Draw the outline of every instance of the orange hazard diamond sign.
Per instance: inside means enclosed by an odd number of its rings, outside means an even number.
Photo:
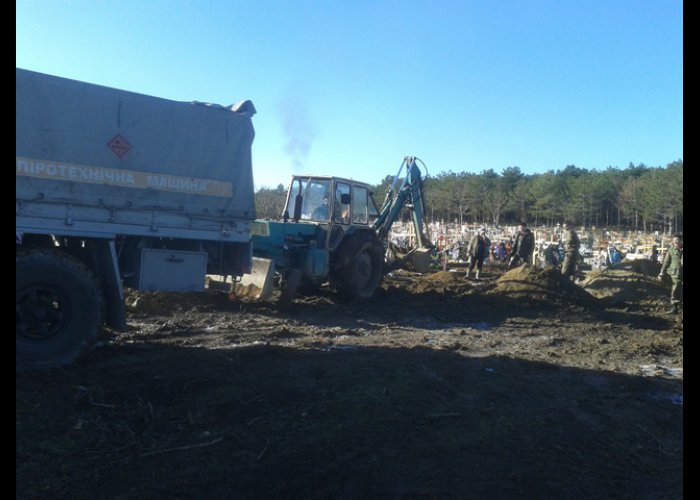
[[[118,133],[114,138],[109,141],[107,145],[119,158],[123,157],[131,148],[131,145],[126,141],[127,140]]]

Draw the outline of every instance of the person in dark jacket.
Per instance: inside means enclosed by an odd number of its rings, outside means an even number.
[[[666,273],[670,276],[672,284],[670,300],[671,307],[668,311],[669,314],[674,314],[679,312],[679,308],[682,308],[683,286],[683,237],[680,233],[673,236],[672,245],[667,251],[664,257],[661,269],[657,279],[661,281]]]
[[[470,240],[467,252],[469,259],[469,266],[465,276],[468,277],[470,273],[476,265],[477,270],[475,277],[478,280],[483,267],[483,262],[489,250],[491,242],[486,236],[484,228],[480,228],[476,234]]]
[[[534,235],[523,221],[519,224],[519,230],[516,236],[515,242],[513,245],[508,266],[509,270],[521,264],[527,263],[530,264],[535,244]]]
[[[313,214],[313,219],[315,220],[324,221],[328,219],[329,215],[329,198],[328,194],[324,195],[320,204],[314,209]]]

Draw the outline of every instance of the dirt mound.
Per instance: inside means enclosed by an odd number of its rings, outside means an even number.
[[[440,293],[450,292],[459,295],[471,289],[470,283],[466,281],[461,273],[445,271],[442,271],[422,276],[420,280],[416,282],[412,288],[418,293],[431,292],[442,292]]]
[[[641,274],[647,276],[657,276],[661,268],[661,264],[652,262],[652,261],[645,259],[637,259],[633,260],[624,260],[612,269],[623,270]]]
[[[643,305],[660,306],[666,302],[670,289],[666,284],[656,281],[655,277],[658,273],[659,265],[646,260],[636,260],[621,263],[617,266],[590,273],[586,279],[581,282],[581,287],[593,296],[613,304],[637,303]]]
[[[541,303],[560,305],[574,305],[592,308],[598,307],[597,299],[569,280],[564,278],[559,271],[552,269],[540,269],[529,266],[521,266],[506,272],[497,279],[493,287],[484,293],[502,295],[510,298],[527,300],[530,304]]]
[[[460,272],[441,271],[427,274],[417,274],[400,271],[385,279],[387,284],[399,287],[413,294],[429,293],[429,292],[454,295],[458,296],[463,295],[472,291],[472,285],[464,278],[464,274]]]

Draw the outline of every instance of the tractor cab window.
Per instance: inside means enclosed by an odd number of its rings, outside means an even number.
[[[336,182],[335,199],[335,206],[333,218],[335,222],[346,224],[350,224],[350,197],[351,189],[349,184],[342,182]]]
[[[377,220],[379,216],[379,211],[373,196],[373,192],[369,191],[368,194],[367,206],[368,222],[369,224],[373,224]]]
[[[368,210],[369,206],[368,201],[369,193],[366,187],[355,186],[353,191],[352,204],[352,218],[351,216],[352,223],[359,224],[368,224],[369,220],[369,214]]]

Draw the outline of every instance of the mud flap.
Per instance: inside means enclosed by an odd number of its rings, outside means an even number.
[[[252,273],[248,274],[244,274],[239,282],[235,284],[233,291],[237,297],[246,297],[260,299],[266,299],[271,296],[273,288],[273,281],[275,269],[274,260],[268,259],[253,257]]]

